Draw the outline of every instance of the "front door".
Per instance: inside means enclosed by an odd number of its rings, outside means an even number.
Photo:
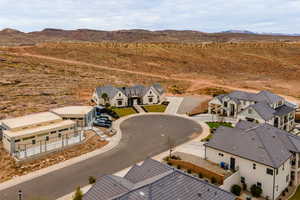
[[[231,170],[235,170],[235,158],[230,158],[230,168]]]
[[[133,99],[133,105],[137,105],[138,104],[137,99]]]

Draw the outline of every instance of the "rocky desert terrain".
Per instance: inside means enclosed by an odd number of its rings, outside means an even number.
[[[238,89],[253,91],[265,89],[287,96],[295,100],[300,98],[300,43],[294,42],[251,42],[229,43],[201,43],[197,44],[169,42],[155,43],[151,42],[147,43],[105,42],[49,42],[26,46],[5,46],[0,48],[0,119],[5,117],[22,115],[64,105],[89,104],[91,95],[95,87],[105,84],[127,85],[138,84],[150,84],[154,82],[160,82],[169,92],[177,94],[209,94]]]

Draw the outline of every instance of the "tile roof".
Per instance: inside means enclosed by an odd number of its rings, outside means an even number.
[[[235,128],[221,127],[217,129],[215,135],[205,146],[214,148],[244,158],[263,164],[276,168],[280,166],[292,155],[289,151],[300,151],[290,140],[291,134],[284,131],[276,128],[268,124],[258,124],[244,121],[240,121]],[[297,141],[300,148],[300,137],[296,136],[292,139]]]
[[[104,176],[97,181],[89,191],[84,195],[83,200],[160,200],[168,200],[172,199],[181,200],[236,200],[235,196],[229,192],[223,190],[202,180],[175,169],[167,165],[151,159],[146,159],[142,165],[133,167],[124,178],[113,176]],[[139,178],[140,174],[144,178]],[[146,175],[141,174],[142,172],[146,173]],[[136,182],[132,183],[129,179]],[[151,170],[152,167],[156,170]]]

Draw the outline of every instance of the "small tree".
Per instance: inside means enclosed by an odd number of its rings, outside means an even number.
[[[73,200],[82,200],[83,194],[80,187],[77,187],[74,195]]]
[[[254,184],[254,185],[251,186],[250,190],[253,197],[260,197],[262,193],[262,189],[261,188]]]
[[[106,103],[109,99],[108,95],[106,94],[108,93],[103,93],[101,96],[102,100],[103,98]]]
[[[89,184],[94,184],[96,181],[96,179],[92,176],[90,176],[89,179]]]
[[[241,192],[241,187],[240,186],[235,184],[236,185],[232,185],[231,190],[231,192],[237,196],[240,196]]]

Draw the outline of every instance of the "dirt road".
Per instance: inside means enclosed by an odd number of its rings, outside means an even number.
[[[86,66],[113,71],[118,72],[128,73],[130,74],[141,75],[150,77],[163,79],[168,80],[183,81],[191,83],[191,85],[188,91],[193,91],[203,87],[204,86],[219,87],[228,89],[233,90],[239,90],[249,92],[258,92],[259,90],[244,88],[236,87],[228,85],[220,84],[207,80],[201,80],[185,78],[176,77],[168,75],[168,76],[150,73],[137,71],[134,71],[106,66],[93,64],[80,61],[76,61],[67,59],[56,58],[54,57],[35,54],[27,53],[9,53],[17,56],[21,56],[32,57],[60,62],[69,64],[73,64]],[[300,104],[300,100],[290,96],[282,95],[280,95],[292,102]]]

